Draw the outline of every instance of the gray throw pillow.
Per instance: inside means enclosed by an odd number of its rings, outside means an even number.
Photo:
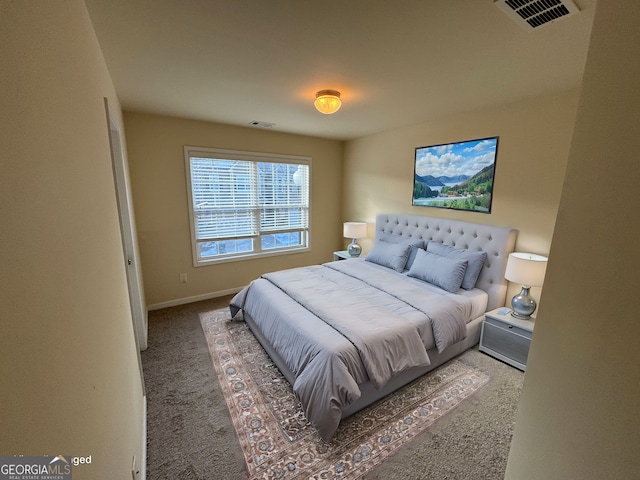
[[[377,241],[372,249],[366,257],[365,261],[375,263],[392,269],[398,272],[403,272],[411,249],[410,245],[400,244],[393,244],[380,241]]]
[[[409,252],[409,256],[406,264],[404,268],[409,270],[415,259],[416,253],[419,249],[425,249],[425,242],[423,239],[419,239],[397,235],[381,233],[378,238],[381,241],[389,243],[397,244],[410,245],[411,249]]]
[[[412,266],[407,275],[427,282],[437,286],[451,293],[458,293],[467,267],[467,260],[458,260],[437,255],[424,250],[419,250],[416,255],[416,258]]]
[[[467,266],[464,278],[461,285],[462,289],[469,290],[475,287],[478,278],[486,260],[487,256],[486,252],[457,248],[433,241],[427,243],[427,251],[442,256],[449,258],[467,261]]]

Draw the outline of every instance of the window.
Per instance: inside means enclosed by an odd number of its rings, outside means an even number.
[[[195,266],[216,262],[305,250],[309,248],[309,183],[311,158],[303,157],[189,147],[184,147],[188,188],[193,256]]]

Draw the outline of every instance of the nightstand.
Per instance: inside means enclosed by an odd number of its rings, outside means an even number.
[[[485,313],[485,319],[482,326],[479,350],[505,362],[521,370],[525,371],[535,321],[533,317],[529,320],[519,319],[511,315],[511,310],[504,307]],[[508,313],[498,313],[507,309]]]
[[[333,252],[333,259],[334,261],[341,260],[352,258],[350,254],[349,254],[347,250],[343,250],[345,251],[337,251]]]

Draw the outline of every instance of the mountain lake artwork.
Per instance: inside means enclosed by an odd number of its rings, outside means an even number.
[[[491,213],[492,194],[499,136],[493,137],[415,148],[414,184],[412,205],[452,209],[486,213]]]

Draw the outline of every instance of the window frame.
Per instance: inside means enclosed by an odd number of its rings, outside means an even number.
[[[311,192],[312,158],[305,156],[233,150],[206,147],[184,146],[185,169],[192,257],[194,267],[260,258],[265,257],[306,252],[311,250]],[[254,163],[264,162],[265,163],[306,165],[308,169],[308,180],[306,196],[307,200],[307,226],[301,233],[306,237],[303,246],[288,246],[266,251],[261,248],[261,235],[268,234],[287,233],[270,230],[261,232],[258,224],[258,231],[253,237],[239,236],[230,238],[252,238],[253,248],[251,252],[243,253],[237,253],[216,257],[201,257],[198,244],[211,240],[199,240],[197,235],[196,216],[194,208],[194,197],[191,168],[191,158],[209,158],[213,159],[246,161]],[[259,210],[261,205],[256,205],[255,210]],[[252,193],[257,195],[257,191]]]

